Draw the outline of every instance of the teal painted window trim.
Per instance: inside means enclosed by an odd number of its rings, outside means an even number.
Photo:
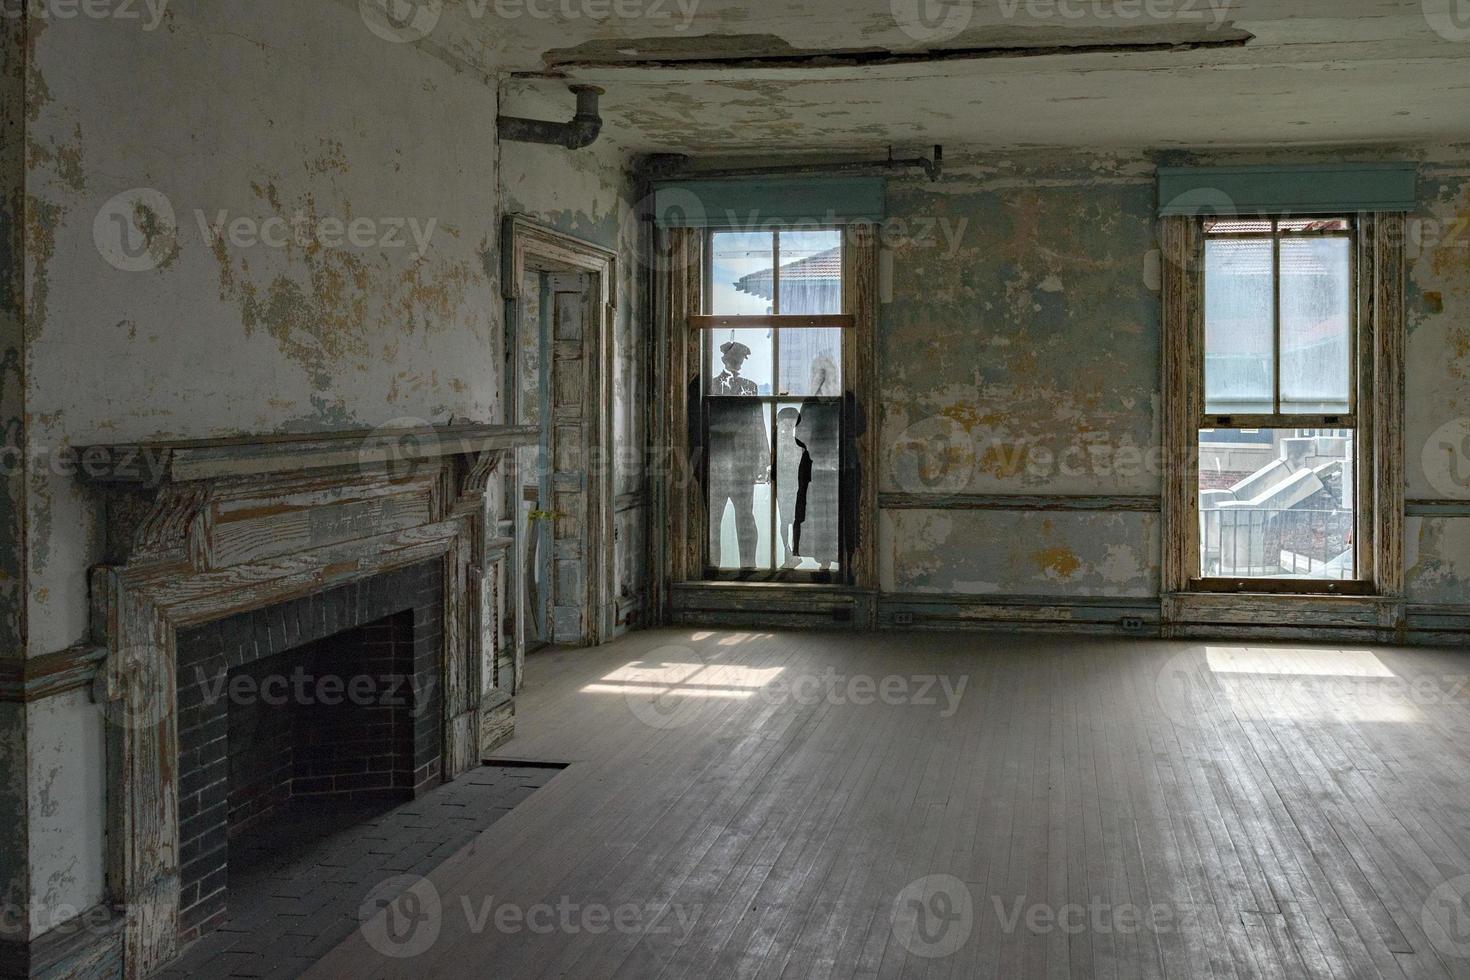
[[[744,231],[765,231],[802,225],[829,226],[881,221],[885,216],[885,182],[882,177],[836,178],[743,178],[657,182],[655,186],[655,220],[662,226]]]
[[[1161,167],[1158,172],[1159,215],[1313,215],[1415,210],[1417,165],[1410,162],[1362,163],[1191,168]]]

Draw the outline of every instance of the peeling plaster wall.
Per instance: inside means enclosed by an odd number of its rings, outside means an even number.
[[[1470,166],[1436,163],[1421,170],[1417,224],[1411,228],[1407,244],[1410,261],[1407,298],[1406,472],[1409,500],[1470,499],[1470,442],[1463,441],[1470,433]],[[1406,589],[1410,602],[1470,605],[1470,516],[1410,517],[1406,523]]]
[[[28,381],[36,444],[49,448],[136,438],[188,437],[374,426],[399,417],[493,419],[498,409],[499,312],[494,127],[465,122],[494,119],[497,93],[480,78],[376,37],[344,6],[268,0],[253,5],[170,5],[160,27],[80,18],[39,27],[38,57],[44,95],[29,150],[34,222],[29,282]],[[39,468],[31,480],[33,654],[78,640],[85,623],[85,579],[76,573],[93,553],[93,518],[71,479]],[[141,272],[116,268],[97,240],[114,241],[119,212],[143,230]],[[165,206],[177,217],[177,235],[168,235]],[[361,221],[357,245],[341,229]],[[407,221],[429,234],[422,250]],[[284,247],[253,240],[257,231]]]
[[[105,763],[104,717],[90,702],[90,692],[77,690],[32,704],[27,719],[31,777],[29,843],[32,869],[31,926],[34,933],[41,934],[99,901],[104,892],[105,806],[98,782]]]
[[[1195,156],[1115,152],[992,155],[952,153],[945,179],[932,184],[918,177],[890,178],[878,350],[881,403],[880,490],[889,493],[1151,496],[1159,494],[1160,332],[1154,174],[1158,162],[1214,164],[1392,159],[1421,161],[1420,208],[1410,225],[1406,370],[1406,481],[1410,500],[1470,499],[1470,442],[1455,443],[1459,480],[1446,486],[1443,459],[1446,427],[1470,418],[1470,166],[1470,147],[1442,146],[1213,153]],[[1152,596],[1159,588],[1159,521],[1154,515],[1129,512],[958,510],[885,510],[879,526],[880,585],[886,592],[1071,596]],[[1470,604],[1470,516],[1409,517],[1406,555],[1408,600],[1415,603]]]
[[[1153,597],[1159,593],[1159,521],[1156,515],[1132,513],[1109,514],[937,511],[892,511],[885,515],[881,532],[892,545],[883,590],[926,594]]]
[[[502,355],[494,85],[482,75],[371,34],[352,5],[263,0],[249,4],[128,5],[139,19],[30,19],[35,57],[29,94],[24,371],[31,458],[27,483],[29,655],[44,655],[81,640],[87,631],[87,570],[100,555],[97,510],[58,454],[64,447],[117,441],[370,427],[396,420],[499,419]],[[98,707],[70,695],[32,708],[28,764],[33,837],[29,845],[33,927],[54,922],[56,907],[83,909],[102,898],[101,857],[92,820],[103,811]]]
[[[1159,295],[1146,258],[1156,248],[1152,167],[1136,158],[1100,156],[1055,163],[1051,157],[962,160],[938,184],[910,176],[889,181],[878,352],[882,412],[880,492],[943,494],[1156,495],[1159,491]],[[885,591],[968,594],[1150,596],[1159,588],[1158,519],[1148,513],[889,510],[880,524],[880,584]]]
[[[625,503],[616,516],[615,566],[618,579],[612,592],[625,604],[640,606],[646,583],[647,506],[640,496],[644,484],[643,447],[645,443],[646,317],[639,308],[636,191],[629,169],[629,154],[605,132],[593,146],[574,151],[530,143],[503,143],[501,149],[502,211],[506,214],[522,214],[559,231],[618,251],[617,313],[613,346],[613,445],[610,456],[615,465],[614,492]],[[506,113],[552,119],[565,118],[569,105],[537,103],[525,108],[520,101],[511,107],[508,94]]]

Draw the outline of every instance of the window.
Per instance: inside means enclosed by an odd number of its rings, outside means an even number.
[[[1197,477],[1198,585],[1232,588],[1278,580],[1299,591],[1335,591],[1364,578],[1358,552],[1359,446],[1357,407],[1354,230],[1350,218],[1230,219],[1203,221],[1203,412],[1197,420]]]
[[[700,401],[707,511],[704,564],[706,578],[753,577],[835,580],[843,575],[844,422],[843,397],[844,331],[852,319],[843,315],[843,233],[838,229],[707,233],[706,314],[696,318],[704,380]]]

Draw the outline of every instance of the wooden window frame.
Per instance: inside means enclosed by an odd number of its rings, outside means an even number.
[[[1162,580],[1164,597],[1211,593],[1397,598],[1402,596],[1403,474],[1404,214],[1394,212],[1348,214],[1353,230],[1353,333],[1351,413],[1344,415],[1206,415],[1204,409],[1204,225],[1198,216],[1163,217],[1163,361],[1164,439]],[[1349,581],[1266,578],[1203,578],[1200,570],[1198,436],[1201,428],[1354,428],[1356,433],[1355,546],[1357,553],[1357,579]]]
[[[711,309],[714,286],[714,254],[712,242],[719,229],[705,230],[703,310],[687,318],[698,344],[701,379],[715,352],[705,343],[715,330],[769,329],[772,333],[773,353],[773,389],[778,389],[781,367],[780,329],[851,329],[856,324],[852,314],[785,314],[781,312],[781,234],[786,228],[761,229],[771,237],[772,312],[767,314],[715,314]],[[701,580],[708,582],[768,582],[782,584],[846,584],[849,570],[840,566],[835,570],[789,569],[774,564],[778,531],[779,508],[774,483],[767,524],[772,560],[770,568],[724,568],[716,564],[710,552],[709,514],[701,534]],[[784,394],[777,391],[750,399],[770,407],[769,464],[773,480],[779,466],[776,433],[776,417],[781,403],[813,400],[841,408],[846,387],[846,358],[844,353],[842,386],[836,396],[807,396]],[[802,226],[798,232],[836,232],[844,254],[849,246],[840,226]],[[702,446],[710,446],[707,416],[701,415]],[[702,482],[708,487],[708,468],[710,461],[707,454],[701,460]],[[840,542],[844,525],[851,518],[838,510],[838,534]],[[840,298],[846,297],[846,266],[841,265]],[[839,436],[839,459],[847,454],[845,433]],[[702,390],[700,406],[711,396]],[[839,472],[847,473],[846,459],[839,466]],[[844,337],[843,352],[850,337]]]
[[[777,584],[795,589],[874,591],[877,587],[876,536],[877,502],[876,460],[877,456],[875,353],[877,319],[879,239],[875,223],[862,222],[838,226],[843,235],[841,315],[735,318],[706,312],[709,229],[672,227],[656,229],[654,275],[657,362],[663,377],[657,393],[658,440],[665,458],[664,477],[655,489],[654,558],[661,571],[655,601],[667,622],[674,585],[706,586],[714,589],[753,584],[745,576],[735,583],[705,578],[704,551],[707,536],[705,486],[701,476],[702,441],[698,421],[698,398],[704,374],[702,334],[709,327],[765,325],[778,320],[781,326],[835,326],[845,329],[842,363],[842,397],[858,421],[850,440],[856,456],[855,514],[851,514],[854,548],[836,583],[780,579]]]

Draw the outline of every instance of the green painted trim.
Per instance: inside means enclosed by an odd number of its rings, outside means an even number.
[[[766,231],[797,225],[829,226],[880,221],[885,217],[885,181],[882,177],[739,178],[656,182],[654,212],[656,222],[665,227],[687,227],[723,230]]]
[[[1160,167],[1157,172],[1159,215],[1303,215],[1414,210],[1416,203],[1417,164],[1410,162],[1352,163],[1317,165],[1216,167],[1194,168]]]

